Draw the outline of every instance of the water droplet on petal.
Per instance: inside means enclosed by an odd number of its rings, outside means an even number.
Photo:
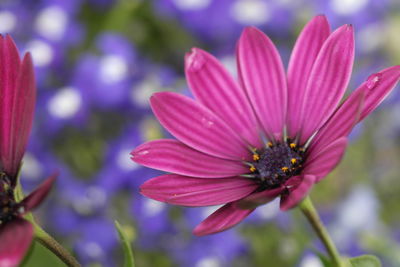
[[[187,66],[187,70],[192,72],[196,72],[200,70],[204,65],[205,61],[206,61],[205,58],[200,51],[196,49],[192,49],[191,54],[190,52],[187,56],[186,62]]]
[[[214,124],[214,122],[207,118],[203,117],[201,120],[201,121],[204,127],[205,126],[207,128],[209,128],[213,126]]]
[[[149,151],[147,150],[143,150],[139,152],[136,154],[142,156],[149,154]]]
[[[367,88],[371,90],[372,89],[376,87],[379,83],[381,79],[382,75],[381,73],[377,73],[370,75],[367,79],[366,84]]]

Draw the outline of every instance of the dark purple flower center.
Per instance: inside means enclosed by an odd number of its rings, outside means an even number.
[[[287,181],[291,177],[300,174],[302,167],[304,155],[304,149],[300,147],[288,140],[286,143],[268,143],[266,147],[262,149],[254,151],[253,157],[253,161],[250,166],[251,176],[255,178],[260,185],[260,190],[277,188]]]
[[[23,208],[20,204],[15,201],[13,188],[12,188],[10,179],[9,178],[4,172],[1,172],[0,175],[0,224],[3,223],[10,221],[19,216],[23,213]]]

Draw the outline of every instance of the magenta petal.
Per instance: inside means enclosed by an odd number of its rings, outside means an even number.
[[[336,140],[319,151],[313,151],[308,157],[304,169],[302,173],[315,176],[317,182],[324,178],[327,174],[333,170],[340,161],[345,151],[347,144],[347,138],[343,137]]]
[[[0,267],[14,267],[19,265],[30,246],[32,240],[33,234],[33,226],[27,221],[23,219],[16,218],[10,222],[5,223],[0,226]]]
[[[199,152],[176,140],[164,139],[147,142],[141,145],[134,150],[131,154],[134,161],[144,166],[160,170],[187,176],[210,178],[223,177],[238,176],[249,171],[241,161],[235,161],[218,158]]]
[[[0,37],[0,118],[0,159],[3,170],[12,178],[13,187],[15,184],[15,179],[13,179],[16,175],[27,143],[33,117],[33,112],[35,100],[35,86],[32,61],[29,53],[25,55],[23,62],[21,63],[17,49],[11,37],[7,35],[5,38]]]
[[[48,178],[41,184],[40,184],[38,188],[31,193],[25,198],[23,199],[22,204],[25,209],[26,212],[30,211],[40,205],[42,202],[46,197],[50,191],[55,180],[57,175],[55,174],[54,174]]]
[[[286,211],[298,205],[300,201],[307,196],[315,182],[315,176],[311,175],[304,175],[299,183],[288,189],[289,193],[282,195],[280,204],[280,208],[282,211]],[[292,179],[295,178],[294,176]]]
[[[198,236],[202,236],[217,233],[226,230],[234,226],[240,222],[250,214],[254,209],[245,210],[243,209],[238,209],[235,202],[232,202],[225,205],[213,213],[203,221],[194,229],[193,233]]]
[[[304,28],[298,38],[295,45],[289,62],[288,71],[288,106],[287,119],[288,133],[290,137],[294,138],[300,129],[301,123],[300,114],[302,102],[298,100],[303,99],[307,83],[313,66],[319,52],[323,44],[330,34],[330,27],[325,16],[320,15],[313,18]]]
[[[185,71],[189,86],[195,96],[204,106],[208,108],[221,118],[233,129],[254,147],[259,147],[262,145],[259,134],[255,116],[251,106],[244,92],[237,83],[216,58],[201,49],[193,48],[191,52],[186,55],[185,60]]]
[[[146,196],[153,199],[171,204],[187,206],[204,206],[225,204],[247,196],[257,188],[257,184],[249,179],[240,177],[224,178],[206,179],[189,177],[172,174],[168,174],[153,178],[145,182],[141,187],[141,193]]]
[[[348,25],[344,25],[332,33],[324,43],[313,66],[307,86],[302,104],[302,109],[301,113],[302,125],[300,143],[304,144],[311,135],[323,125],[332,114],[336,108],[342,97],[348,84],[350,77],[354,59],[354,39],[353,28]]]
[[[365,91],[366,94],[364,106],[360,116],[359,121],[363,120],[367,116],[380,104],[396,85],[400,78],[400,65],[387,68],[377,73],[370,75],[368,79],[358,88],[352,93],[354,94],[360,91]]]
[[[259,120],[269,138],[281,139],[285,119],[285,115],[287,103],[287,88],[284,68],[278,52],[271,40],[263,33],[254,27],[248,27],[243,32],[238,44],[237,54],[238,64],[238,72],[239,78],[247,94]]]
[[[331,143],[336,140],[342,137],[347,137],[350,133],[354,126],[358,121],[363,105],[365,97],[365,93],[363,90],[359,90],[348,97],[345,101],[328,121],[318,132],[316,136],[312,139],[311,143],[308,149],[308,153],[317,153],[322,150]]]
[[[151,105],[154,113],[162,125],[173,135],[179,140],[190,147],[207,154],[222,158],[235,160],[248,159],[251,154],[246,145],[234,131],[222,120],[208,109],[191,99],[179,94],[171,92],[155,93],[151,98]]]
[[[22,63],[16,85],[16,89],[13,107],[13,112],[11,130],[11,135],[13,154],[11,160],[12,166],[9,174],[15,175],[18,171],[19,166],[25,151],[28,141],[33,122],[36,99],[36,90],[33,65],[31,56],[28,52],[24,57]]]
[[[285,188],[276,188],[274,189],[266,190],[259,192],[252,193],[252,194],[242,199],[237,202],[237,207],[241,209],[253,209],[260,205],[266,204],[267,203],[273,200],[278,196],[281,194],[284,189]]]

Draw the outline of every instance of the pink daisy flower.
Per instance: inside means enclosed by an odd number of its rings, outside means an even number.
[[[247,27],[240,37],[237,48],[238,82],[233,78],[215,57],[202,50],[195,48],[185,58],[185,71],[189,86],[196,100],[173,92],[155,93],[150,100],[153,111],[160,122],[177,140],[166,139],[151,141],[136,148],[132,153],[132,159],[139,164],[171,173],[150,179],[141,186],[141,194],[156,200],[182,206],[194,206],[223,205],[194,229],[195,235],[205,235],[223,231],[239,223],[257,207],[279,197],[281,210],[287,210],[296,206],[309,192],[313,185],[325,177],[341,160],[348,142],[347,137],[354,126],[372,112],[396,85],[400,76],[400,66],[390,67],[372,75],[345,100],[340,104],[349,81],[354,59],[354,37],[352,25],[345,25],[331,32],[325,16],[317,16],[306,25],[295,44],[286,74],[277,49],[267,36],[254,27]]]

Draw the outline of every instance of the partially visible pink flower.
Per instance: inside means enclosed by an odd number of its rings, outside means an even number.
[[[0,35],[0,131],[0,162],[2,171],[6,173],[10,177],[13,188],[16,183],[16,178],[27,144],[32,124],[34,112],[36,93],[36,89],[31,54],[27,52],[21,62],[18,51],[11,37],[7,35],[4,37]]]
[[[38,206],[48,194],[55,179],[54,175],[41,184],[37,189],[20,202],[16,202],[14,189],[16,185],[22,158],[25,152],[32,124],[34,111],[36,91],[33,66],[31,57],[28,52],[21,61],[18,51],[13,41],[10,36],[4,37],[0,35],[0,267],[9,267],[18,266],[26,253],[31,243],[33,235],[33,227],[30,222],[23,219],[24,215]]]
[[[15,202],[14,193],[10,185],[5,179],[0,180],[0,201],[1,205],[0,214],[0,267],[11,267],[19,265],[30,246],[33,236],[33,225],[22,217],[37,207],[42,202],[49,192],[55,179],[55,174],[53,176],[45,180],[39,187],[20,202]]]
[[[151,141],[138,147],[132,152],[133,160],[145,166],[172,173],[153,178],[143,184],[141,188],[142,194],[153,199],[177,205],[194,206],[223,205],[193,230],[196,235],[204,235],[223,231],[239,223],[257,207],[279,197],[281,210],[287,210],[296,206],[309,192],[313,185],[325,177],[340,161],[347,145],[347,138],[353,127],[375,109],[394,87],[400,78],[400,66],[394,66],[373,74],[340,105],[350,78],[354,57],[354,35],[352,26],[345,25],[331,32],[325,16],[317,16],[306,25],[295,44],[286,74],[277,50],[271,40],[258,29],[251,27],[245,29],[238,43],[237,50],[238,74],[239,82],[235,80],[213,56],[195,47],[185,58],[186,77],[196,100],[171,92],[155,93],[150,100],[153,111],[160,122],[177,140],[168,139]]]

